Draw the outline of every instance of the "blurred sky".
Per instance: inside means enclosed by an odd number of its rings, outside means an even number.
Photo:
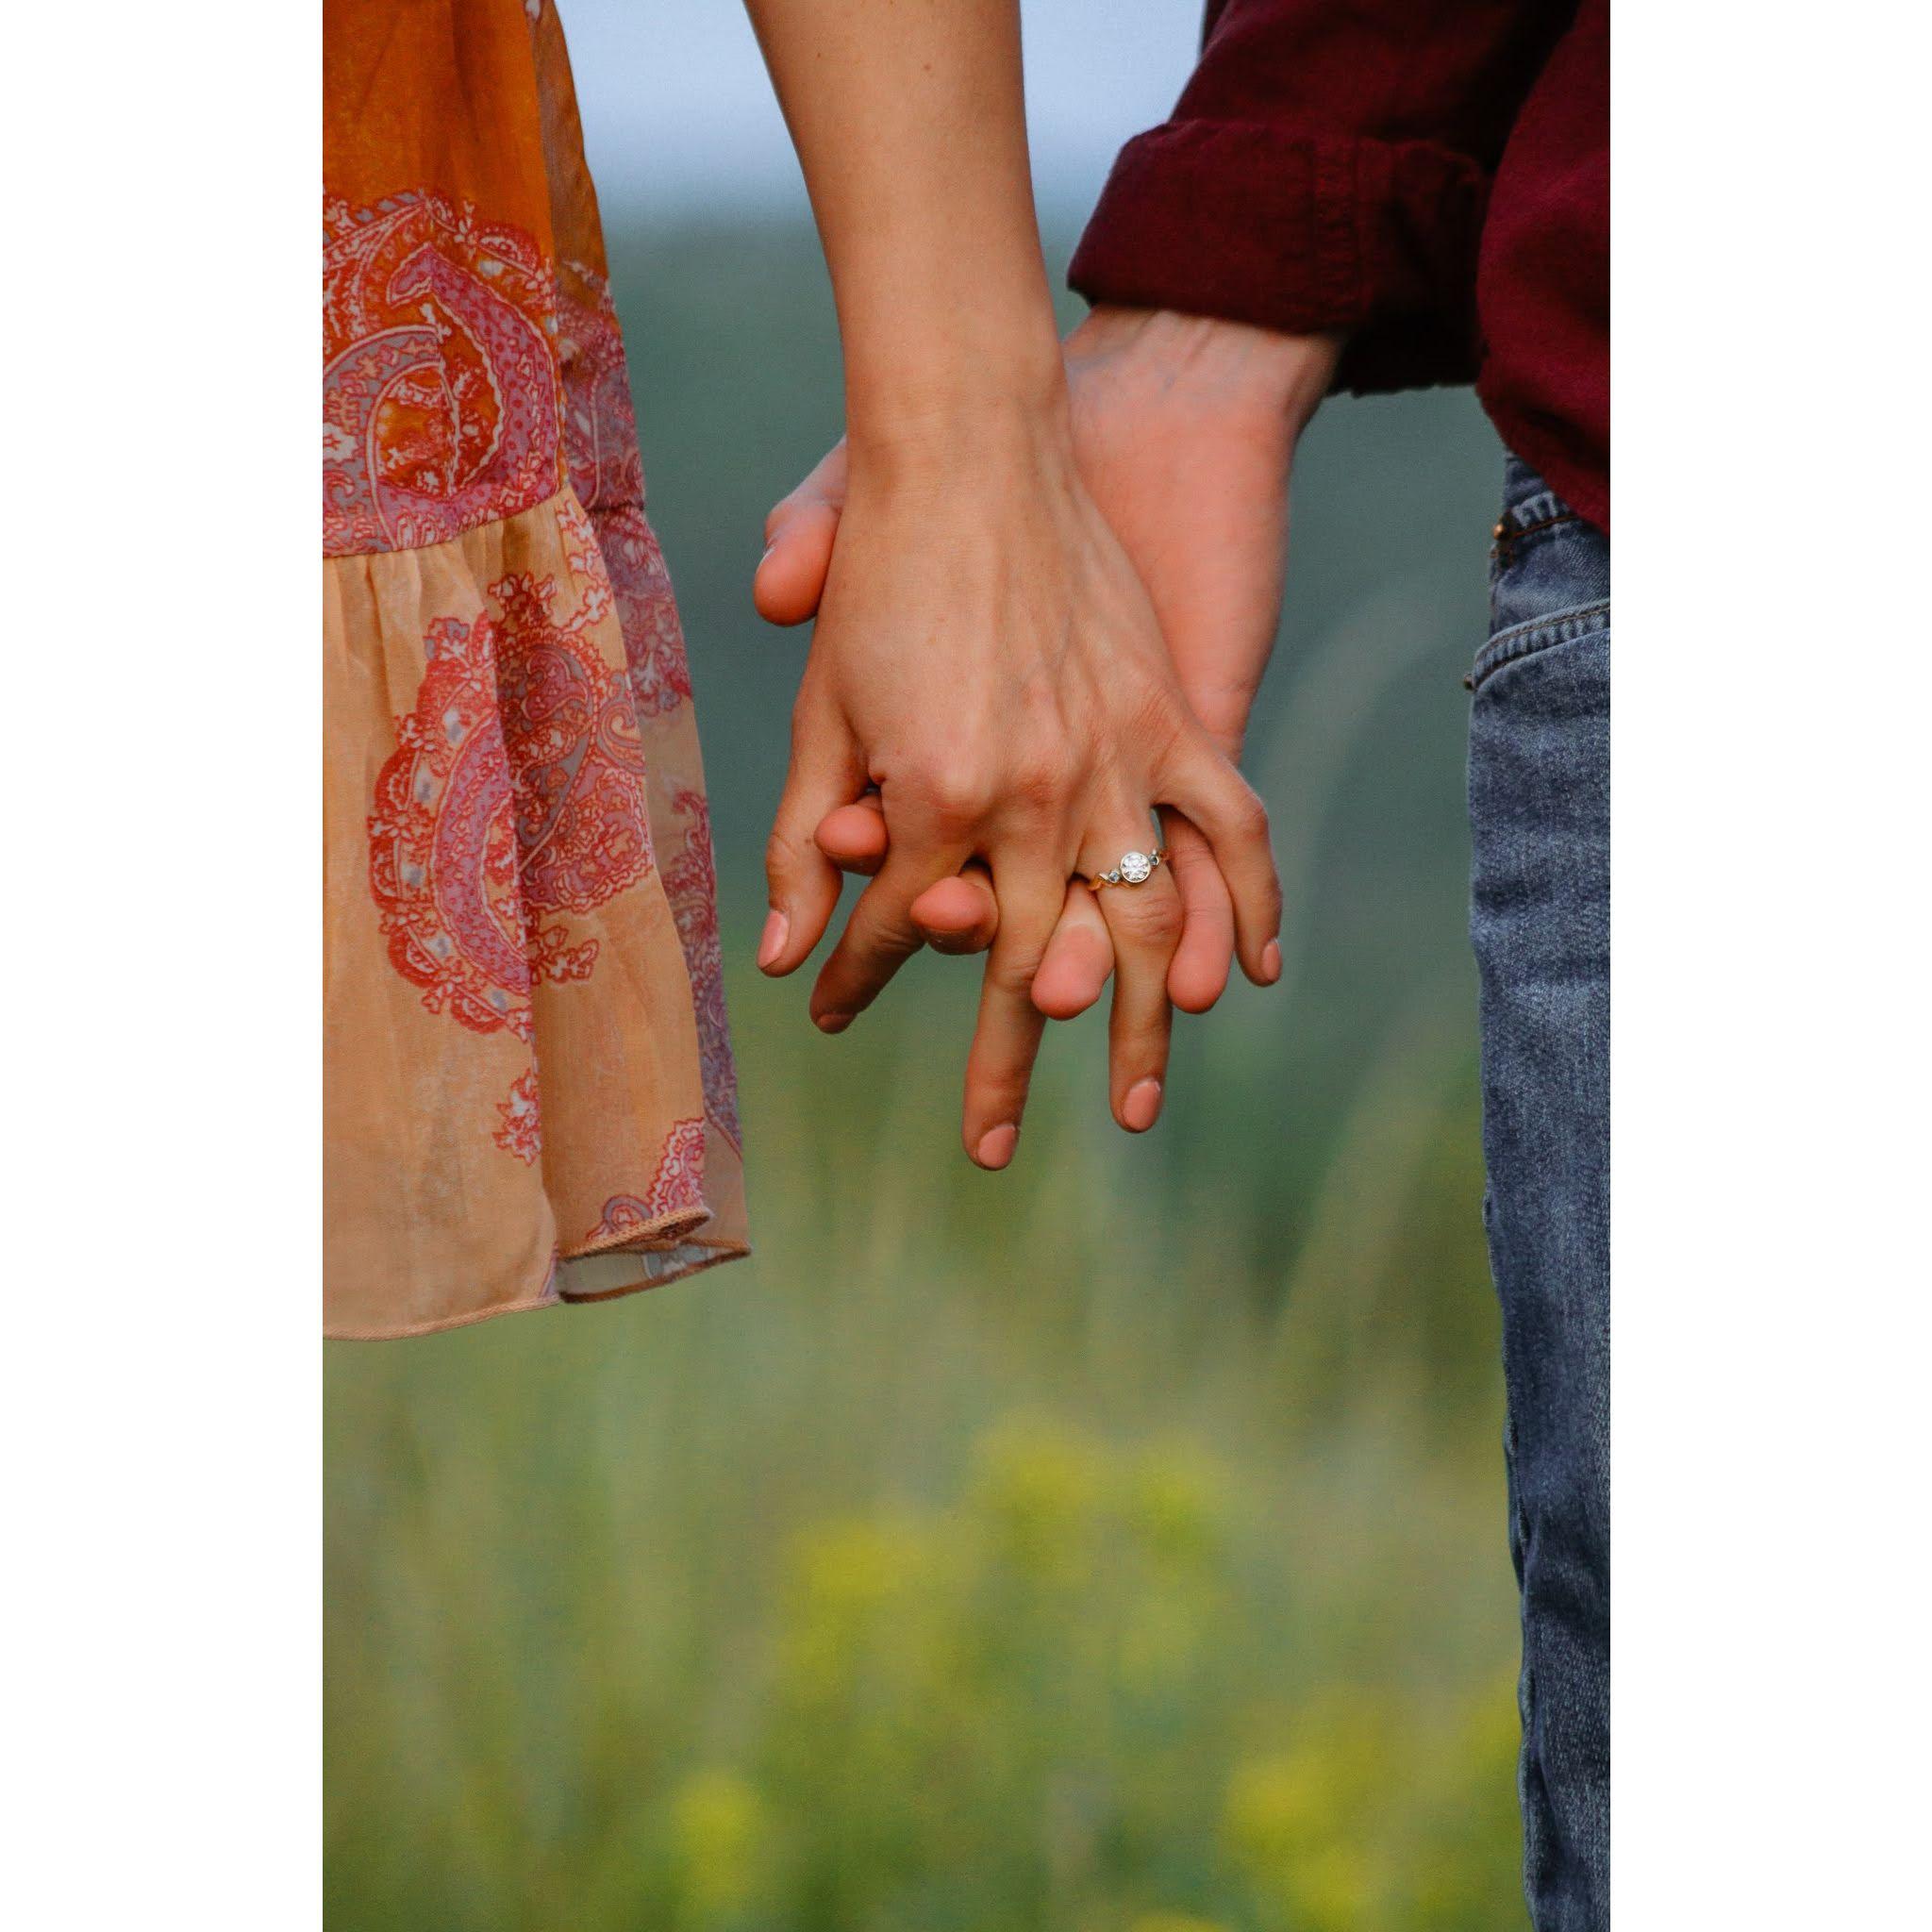
[[[675,221],[718,214],[762,216],[808,213],[802,183],[749,26],[739,0],[557,0],[572,51],[589,158],[608,216]],[[1115,153],[1126,138],[1165,119],[1193,62],[1201,0],[1023,0],[1028,103],[1036,181],[1044,214],[1075,219],[1092,206]]]

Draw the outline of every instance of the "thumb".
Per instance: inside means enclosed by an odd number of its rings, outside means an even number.
[[[765,525],[766,551],[754,575],[753,600],[760,615],[769,623],[791,625],[807,621],[818,608],[845,497],[846,482],[846,447],[842,439],[768,516]]]

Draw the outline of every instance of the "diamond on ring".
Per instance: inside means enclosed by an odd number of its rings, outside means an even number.
[[[1091,875],[1075,874],[1086,878],[1086,883],[1094,891],[1124,885],[1139,886],[1146,883],[1169,855],[1158,841],[1161,830],[1158,815],[1150,811],[1150,819],[1158,840],[1151,850],[1131,849],[1124,853],[1112,868]]]
[[[1087,882],[1094,890],[1124,885],[1138,886],[1146,883],[1158,867],[1165,861],[1167,855],[1163,848],[1157,846],[1151,853],[1134,849],[1125,853],[1114,867],[1092,875]]]

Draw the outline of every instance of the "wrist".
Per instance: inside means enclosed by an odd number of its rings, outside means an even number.
[[[845,371],[845,407],[848,433],[855,443],[891,444],[940,438],[981,421],[1008,425],[1049,421],[1065,411],[1066,383],[1060,347],[1048,318],[1038,327],[973,328],[969,318],[954,317],[928,331],[902,330],[889,346],[872,353],[847,353]]]
[[[1068,362],[1116,361],[1158,370],[1160,382],[1174,402],[1196,411],[1276,420],[1295,438],[1331,389],[1344,339],[1333,334],[1297,336],[1221,318],[1167,310],[1127,309],[1102,305],[1096,308],[1067,340]]]
[[[1056,342],[1049,360],[1041,365],[1028,360],[968,367],[936,364],[908,372],[893,383],[847,389],[846,432],[852,474],[886,484],[916,484],[924,478],[958,480],[978,471],[1010,471],[1015,464],[1074,466],[1071,421],[1064,370]]]

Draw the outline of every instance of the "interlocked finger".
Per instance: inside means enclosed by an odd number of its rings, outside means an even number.
[[[1238,952],[1244,972],[1257,985],[1271,985],[1279,975],[1280,888],[1270,847],[1267,814],[1259,799],[1203,730],[1197,730],[1175,746],[1159,776],[1162,802],[1178,809],[1204,835],[1231,898]]]
[[[991,868],[999,915],[998,932],[988,959],[974,1036],[968,1058],[962,1116],[962,1138],[968,1153],[982,1168],[1003,1169],[1011,1159],[1046,1020],[1034,1002],[1033,988],[1064,900],[1065,883],[1054,874],[1024,861],[1003,865],[996,854]]]
[[[1138,867],[1119,864],[1124,882],[1100,888],[1094,894],[1110,938],[1115,966],[1114,991],[1109,1026],[1109,1086],[1114,1117],[1124,1129],[1139,1133],[1151,1128],[1160,1112],[1172,1029],[1172,1008],[1167,991],[1168,974],[1182,930],[1182,905],[1169,866],[1155,865],[1138,884],[1124,881]],[[1101,871],[1114,868],[1118,861],[1103,861]]]
[[[794,971],[817,945],[837,908],[842,884],[839,869],[814,842],[814,827],[827,815],[853,799],[864,786],[864,769],[856,745],[819,714],[804,731],[795,729],[793,757],[767,847],[770,908],[758,953],[759,969],[778,976]]]
[[[1183,908],[1183,933],[1169,973],[1169,995],[1175,1007],[1190,1013],[1204,1013],[1213,1007],[1224,990],[1235,952],[1234,906],[1207,840],[1180,814],[1171,811],[1162,814],[1173,875]]]
[[[1114,969],[1113,944],[1097,895],[1081,878],[1069,883],[1060,918],[1034,983],[1033,999],[1039,1009],[1050,1019],[1072,1020],[1098,1001]]]
[[[977,860],[970,861],[956,877],[938,881],[912,902],[909,914],[929,946],[942,954],[982,953],[991,946],[998,925],[998,910],[986,867]],[[882,869],[891,845],[878,792],[869,791],[856,802],[834,808],[821,820],[812,837],[820,851],[843,872],[872,876]]]
[[[892,846],[881,870],[860,894],[838,943],[820,974],[811,996],[810,1010],[815,1024],[824,1032],[841,1032],[877,997],[905,960],[923,947],[925,940],[911,913],[912,904],[933,884],[957,873],[969,855],[970,848],[910,838]]]

